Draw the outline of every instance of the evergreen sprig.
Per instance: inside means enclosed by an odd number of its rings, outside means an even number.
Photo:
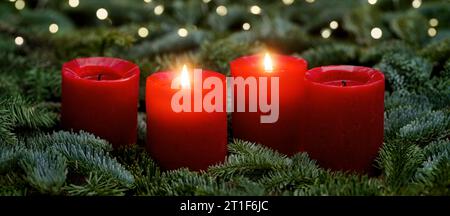
[[[106,176],[100,175],[96,173],[89,173],[89,175],[86,179],[84,184],[80,185],[71,184],[66,186],[63,188],[66,193],[71,196],[123,196],[128,189],[116,181],[115,179],[109,178]]]
[[[226,163],[222,165],[212,166],[208,171],[211,175],[223,178],[231,178],[237,176],[243,176],[255,179],[268,174],[273,171],[285,169],[288,167],[291,162],[287,157],[265,147],[251,143],[239,140],[236,140],[228,146],[231,154],[228,157]]]
[[[419,146],[412,144],[403,142],[399,140],[394,140],[387,143],[386,142],[380,152],[378,160],[379,167],[383,170],[385,180],[388,187],[392,194],[396,194],[403,193],[402,188],[403,188],[412,182],[416,171],[422,163],[424,159],[424,155],[421,148]]]
[[[427,60],[418,56],[414,55],[410,53],[389,53],[384,55],[380,63],[375,66],[377,68],[381,71],[385,73],[387,81],[390,86],[392,90],[399,90],[404,89],[411,90],[415,89],[419,86],[423,86],[426,81],[431,77],[431,73],[433,68],[432,64]]]
[[[41,193],[45,193],[58,194],[61,190],[61,188],[64,184],[66,180],[67,169],[66,160],[63,156],[58,153],[54,152],[30,151],[26,151],[20,163],[26,174],[26,179],[34,188],[38,189]]]

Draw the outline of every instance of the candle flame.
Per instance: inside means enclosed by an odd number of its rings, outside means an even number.
[[[273,63],[272,59],[269,54],[270,53],[266,53],[264,57],[264,68],[266,72],[270,72],[273,71]]]
[[[190,82],[188,70],[186,65],[183,65],[183,67],[181,73],[180,80],[182,88],[187,89],[185,88],[190,88]]]

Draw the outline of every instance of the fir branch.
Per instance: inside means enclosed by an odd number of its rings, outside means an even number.
[[[156,56],[154,59],[155,64],[159,66],[160,71],[174,70],[178,70],[187,62],[191,63],[189,64],[197,65],[199,61],[197,56],[195,54],[191,52],[186,52],[188,53],[179,53],[181,54],[172,53],[161,55]]]
[[[17,143],[17,139],[16,135],[12,132],[14,126],[12,117],[10,115],[9,110],[5,109],[0,106],[0,146],[7,144],[12,145],[15,143]]]
[[[28,194],[28,184],[20,174],[12,172],[9,173],[4,175],[0,175],[0,196],[24,196]]]
[[[177,53],[193,49],[199,47],[202,41],[206,40],[212,36],[209,32],[201,30],[197,30],[190,28],[188,36],[184,38],[180,38],[180,36],[174,31],[166,34],[150,42],[148,41],[140,43],[133,47],[130,51],[130,56],[136,58],[147,56],[155,56],[159,54],[166,53]]]
[[[24,86],[25,91],[28,98],[35,101],[39,101],[52,99],[60,96],[61,92],[61,77],[60,73],[55,70],[46,70],[34,68],[25,73]]]
[[[316,162],[310,159],[307,153],[298,153],[291,158],[292,163],[288,169],[279,170],[271,173],[267,176],[260,180],[260,183],[265,186],[268,192],[274,194],[292,195],[295,190],[308,187],[312,185],[317,181],[319,177],[325,173],[316,163]]]
[[[22,89],[20,87],[18,83],[18,79],[16,76],[8,75],[2,75],[0,81],[0,98],[7,97],[12,97],[20,95],[22,93]]]
[[[50,148],[55,145],[73,145],[86,146],[95,150],[102,151],[112,151],[112,145],[106,141],[92,134],[82,131],[77,133],[65,131],[58,131],[51,134],[40,135],[29,139],[27,143],[29,147],[36,148]]]
[[[433,111],[421,117],[419,117],[415,120],[404,126],[399,130],[399,134],[402,139],[419,145],[423,145],[437,139],[442,138],[448,137],[450,134],[450,128],[449,130],[450,123],[450,119],[441,111]]]
[[[394,140],[384,144],[380,152],[377,162],[379,166],[383,171],[384,176],[386,182],[389,187],[390,191],[395,194],[402,193],[401,188],[411,183],[412,180],[417,169],[424,160],[424,156],[422,150],[416,145],[405,143],[399,140]]]
[[[382,24],[382,19],[381,14],[378,9],[369,5],[364,5],[359,7],[355,7],[348,13],[343,16],[343,24],[344,29],[350,33],[355,36],[357,43],[362,44],[370,44],[374,42],[370,34],[371,30],[374,26],[379,26],[385,34],[384,33],[383,37],[388,37],[387,32],[389,32]]]
[[[352,175],[348,175],[340,173],[335,174],[331,175],[325,180],[319,182],[315,184],[304,188],[298,189],[294,191],[294,195],[307,196],[363,196],[383,195],[383,186],[382,182],[378,179],[374,178],[370,178],[366,176]]]
[[[46,193],[55,194],[59,193],[61,188],[65,183],[67,171],[66,160],[64,157],[56,152],[29,151],[26,151],[24,157],[20,162],[21,166],[24,170],[26,175],[26,179],[33,187],[37,189],[42,193]]]
[[[13,97],[6,100],[0,101],[0,109],[4,109],[8,110],[14,128],[36,129],[38,130],[42,128],[49,128],[54,126],[56,122],[58,116],[54,113],[48,111],[44,109],[40,109],[26,100],[20,97]]]
[[[397,108],[404,106],[410,106],[426,108],[431,108],[432,104],[430,103],[429,98],[423,95],[412,93],[405,90],[398,90],[400,91],[396,91],[391,94],[386,94],[387,97],[385,101],[385,109],[389,111],[389,110]]]
[[[407,127],[412,121],[422,116],[427,115],[428,112],[432,110],[426,107],[407,105],[405,105],[394,109],[389,110],[386,114],[385,125],[385,139],[388,140],[396,138],[399,136],[400,131],[403,127]],[[407,129],[402,129],[405,130]]]
[[[118,162],[122,164],[134,175],[136,179],[145,177],[150,178],[160,175],[160,170],[156,163],[151,159],[149,155],[145,149],[136,145],[131,146],[125,146],[118,149],[114,151],[114,155],[116,155]]]
[[[88,145],[81,145],[74,143],[69,143],[63,144],[55,143],[54,149],[60,152],[68,159],[69,165],[74,166],[75,169],[82,172],[82,173],[97,172],[104,175],[110,176],[116,179],[122,184],[126,186],[130,186],[134,181],[133,175],[127,170],[124,167],[108,154],[104,152],[94,148]]]
[[[443,63],[447,60],[450,55],[450,38],[447,38],[440,41],[436,41],[429,44],[419,51],[420,55],[436,63]]]
[[[138,195],[147,195],[170,196],[181,196],[179,195],[190,196],[199,195],[204,188],[216,187],[216,183],[213,178],[207,175],[203,175],[195,172],[192,172],[187,169],[178,169],[180,170],[169,171],[164,173],[156,178],[147,178],[141,179],[139,183],[138,181],[137,192]]]
[[[391,40],[389,41],[383,41],[379,43],[362,50],[361,54],[359,57],[359,61],[366,64],[374,64],[380,61],[385,54],[388,53],[394,52],[399,53],[403,52],[408,53],[414,52],[413,48],[409,45],[403,41],[399,40]]]
[[[406,53],[387,53],[383,58],[380,63],[375,66],[377,68],[385,74],[388,82],[393,90],[409,89],[411,90],[415,89],[419,86],[421,86],[430,78],[432,70],[432,64],[427,60],[418,56],[412,54]]]
[[[430,144],[424,148],[425,155],[427,159],[418,170],[415,177],[415,182],[419,185],[423,187],[422,193],[429,194],[433,194],[450,195],[450,142],[448,139],[434,142]]]
[[[261,48],[261,44],[257,43],[241,42],[243,41],[235,42],[228,39],[224,39],[213,42],[206,42],[201,46],[200,53],[200,61],[204,67],[230,76],[229,69],[229,62],[239,57],[252,54],[258,52]]]
[[[6,173],[12,171],[13,169],[17,164],[19,160],[23,149],[20,147],[16,146],[12,147],[6,146],[1,146],[0,149],[0,174]]]
[[[80,185],[71,184],[62,188],[66,193],[71,196],[124,196],[128,188],[124,187],[114,179],[95,173],[89,173],[89,175],[86,179],[84,184]]]
[[[236,177],[229,180],[225,181],[218,179],[216,179],[218,185],[214,187],[206,187],[201,188],[201,192],[200,195],[215,196],[262,196],[267,194],[265,187],[258,182],[256,182],[244,177]]]
[[[390,24],[391,28],[395,34],[405,42],[419,46],[426,42],[428,38],[427,32],[428,24],[427,19],[419,13],[415,11],[408,11],[410,12],[403,13],[391,20]]]
[[[329,44],[320,46],[313,48],[307,50],[300,55],[303,58],[308,61],[309,67],[316,67],[324,65],[347,64],[351,64],[357,60],[357,56],[359,51],[358,47],[350,44],[332,43],[334,44]]]
[[[256,179],[266,175],[273,171],[285,169],[289,166],[290,160],[285,156],[266,147],[239,140],[235,140],[233,143],[229,144],[229,150],[231,154],[225,163],[221,165],[212,166],[207,172],[215,176],[225,178],[230,178],[236,176],[241,176],[248,177],[252,179]]]

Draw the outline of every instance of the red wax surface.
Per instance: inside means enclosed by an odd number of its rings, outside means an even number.
[[[384,114],[384,74],[374,69],[355,66],[327,66],[311,69],[306,73],[305,92],[306,111],[304,117],[306,122],[303,133],[304,144],[302,150],[308,152],[311,157],[319,162],[323,167],[335,170],[353,171],[365,173],[373,171],[373,163],[383,142]]]
[[[265,55],[253,55],[239,58],[231,62],[231,73],[233,77],[242,77],[245,79],[252,76],[257,77],[267,77],[269,81],[271,77],[279,77],[279,118],[277,122],[273,123],[260,123],[260,117],[265,113],[259,112],[248,112],[249,104],[249,91],[247,88],[245,93],[246,101],[246,112],[237,112],[236,108],[237,104],[237,92],[235,91],[234,103],[235,109],[232,115],[232,119],[233,137],[262,144],[287,155],[292,155],[296,153],[300,147],[299,135],[300,127],[303,122],[300,115],[305,105],[303,98],[304,80],[304,76],[307,69],[307,62],[302,59],[289,56],[277,55],[271,55],[274,69],[270,72],[265,71],[263,61]],[[270,92],[270,84],[267,90]]]
[[[62,70],[62,111],[61,115],[63,128],[76,131],[83,130],[94,134],[111,142],[114,147],[136,143],[137,129],[137,115],[139,80],[139,69],[137,65],[127,61],[113,58],[94,57],[92,58],[82,58],[71,61],[64,64]]]
[[[208,71],[203,70],[202,75],[203,80],[208,77],[218,77],[222,82],[222,87],[220,90],[223,94],[223,112],[217,112],[215,111],[208,113],[203,108],[201,112],[178,112],[172,111],[171,104],[172,97],[179,89],[171,89],[171,83],[174,78],[180,75],[180,73],[172,72],[160,72],[153,74],[147,78],[146,89],[147,129],[147,148],[151,155],[163,169],[174,169],[185,167],[195,171],[202,170],[206,170],[209,166],[223,162],[227,153],[227,132],[226,95],[225,76],[216,72]],[[191,91],[191,105],[193,111],[194,103],[194,98],[193,93],[194,85],[191,81],[191,89],[182,89],[182,91]],[[203,97],[212,90],[202,89]]]

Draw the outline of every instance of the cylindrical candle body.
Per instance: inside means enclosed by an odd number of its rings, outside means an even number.
[[[215,72],[202,70],[202,80],[195,80],[196,84],[191,85],[191,89],[171,89],[171,83],[180,73],[168,72],[159,72],[154,74],[147,78],[146,89],[147,131],[147,149],[151,155],[163,169],[174,169],[185,167],[195,171],[202,170],[206,170],[209,166],[223,162],[226,156],[227,150],[227,117],[225,107],[226,91],[225,80],[225,76]],[[200,112],[194,112],[194,104],[202,103],[194,97],[194,85],[200,85],[202,96],[201,100],[203,100],[204,96],[212,90],[202,88],[202,81],[210,77],[219,78],[221,86],[215,86],[222,95],[222,101],[218,97],[216,103],[221,103],[222,107],[222,112],[215,111],[207,112],[202,108]],[[171,104],[172,98],[177,91],[186,91],[191,93],[191,112],[176,112],[172,109]]]
[[[83,130],[94,134],[111,142],[114,147],[136,143],[137,129],[137,114],[139,83],[139,69],[137,65],[127,61],[113,58],[94,57],[76,59],[64,64],[62,70],[62,111],[61,115],[63,128],[70,130]]]
[[[307,107],[304,117],[307,124],[303,129],[304,151],[308,152],[311,157],[316,160],[324,167],[338,170],[364,172],[371,172],[373,163],[383,142],[384,112],[384,75],[380,72],[370,68],[354,66],[327,66],[311,69],[306,73],[305,90],[305,100]]]
[[[232,114],[232,125],[233,137],[262,144],[287,155],[294,155],[298,150],[300,145],[299,136],[300,127],[303,122],[300,115],[305,105],[303,98],[304,86],[304,76],[307,69],[307,62],[302,59],[289,56],[277,55],[272,55],[273,67],[273,71],[265,71],[263,62],[264,56],[260,55],[242,57],[231,62],[231,73],[233,78],[242,77],[245,79],[252,77],[260,78],[266,76],[268,81],[273,77],[279,77],[279,113],[278,120],[273,123],[261,123],[261,116],[267,114],[261,112],[259,108],[257,112],[249,112],[249,90],[247,87],[245,94],[246,112],[238,112],[236,107],[240,99],[237,95],[237,90],[235,87],[234,98],[234,104],[235,108]],[[268,90],[270,93],[270,83]],[[260,94],[258,85],[258,95]]]

